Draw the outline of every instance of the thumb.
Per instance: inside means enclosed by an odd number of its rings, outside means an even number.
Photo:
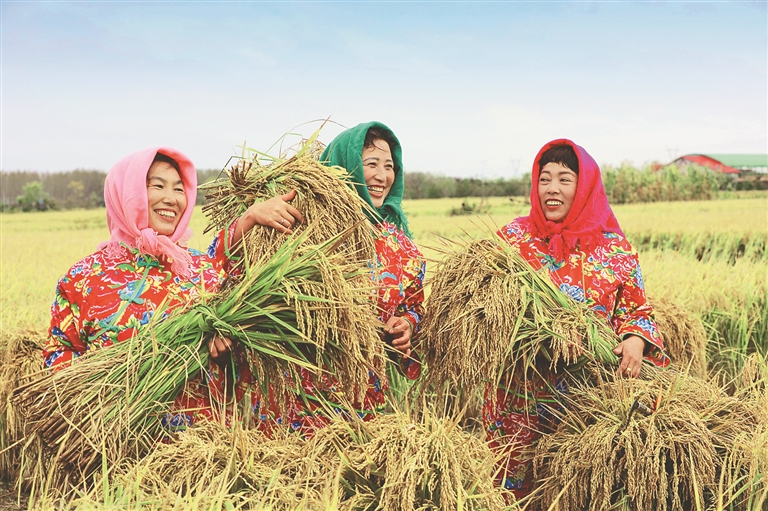
[[[294,199],[297,193],[295,189],[281,196],[281,199],[286,202],[290,201]]]
[[[622,352],[622,346],[620,345],[612,349],[612,352],[617,355],[620,355]]]

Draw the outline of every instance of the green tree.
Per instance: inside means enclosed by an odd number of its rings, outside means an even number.
[[[41,181],[32,181],[24,185],[22,189],[22,195],[17,197],[17,201],[23,211],[31,211],[35,209],[43,211],[51,208],[51,204],[48,198],[48,194],[43,191]]]

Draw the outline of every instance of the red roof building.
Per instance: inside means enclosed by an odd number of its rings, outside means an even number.
[[[714,171],[725,174],[741,175],[741,170],[728,166],[717,160],[708,156],[700,154],[692,154],[683,156],[675,160],[673,163],[680,167],[692,164],[700,165]]]

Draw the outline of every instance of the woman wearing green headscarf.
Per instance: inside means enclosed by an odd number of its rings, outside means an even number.
[[[423,312],[422,303],[424,298],[422,288],[425,269],[424,258],[412,240],[402,205],[404,186],[401,145],[392,131],[382,123],[370,122],[358,125],[339,134],[327,147],[320,158],[325,165],[343,167],[350,176],[358,195],[373,208],[366,213],[380,232],[376,244],[378,271],[375,278],[379,290],[378,299],[380,318],[386,325],[385,330],[393,346],[412,362],[417,359],[410,357]],[[412,377],[418,377],[418,363]]]
[[[374,278],[377,289],[377,302],[379,318],[384,324],[384,340],[400,353],[400,368],[408,379],[417,379],[420,373],[420,363],[414,349],[423,312],[423,281],[425,273],[424,258],[410,237],[406,218],[401,205],[404,185],[400,143],[389,128],[377,121],[358,125],[339,134],[327,147],[320,159],[325,165],[343,167],[349,174],[357,192],[372,208],[367,214],[379,233],[376,243],[376,256]],[[271,412],[271,403],[261,403],[260,417],[263,430],[270,430],[268,424],[281,423],[304,437],[309,437],[329,422],[329,418],[312,399],[312,395],[322,394],[325,402],[334,402],[333,394],[339,383],[334,376],[324,375],[319,381],[308,371],[302,370],[302,387],[305,395],[295,400],[286,416],[280,418]],[[387,382],[384,376],[370,372],[368,388],[362,403],[353,404],[358,417],[368,421],[384,411]]]

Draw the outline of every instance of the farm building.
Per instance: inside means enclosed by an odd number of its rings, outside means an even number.
[[[676,159],[673,163],[679,167],[694,164],[703,166],[717,172],[736,176],[746,173],[768,173],[768,154],[689,154]]]
[[[706,156],[741,171],[750,171],[760,173],[768,173],[768,154],[710,154]]]
[[[737,176],[741,174],[741,170],[730,166],[710,156],[702,154],[691,154],[689,155],[682,156],[671,162],[679,167],[684,167],[693,164],[702,166],[723,174],[732,174]]]

